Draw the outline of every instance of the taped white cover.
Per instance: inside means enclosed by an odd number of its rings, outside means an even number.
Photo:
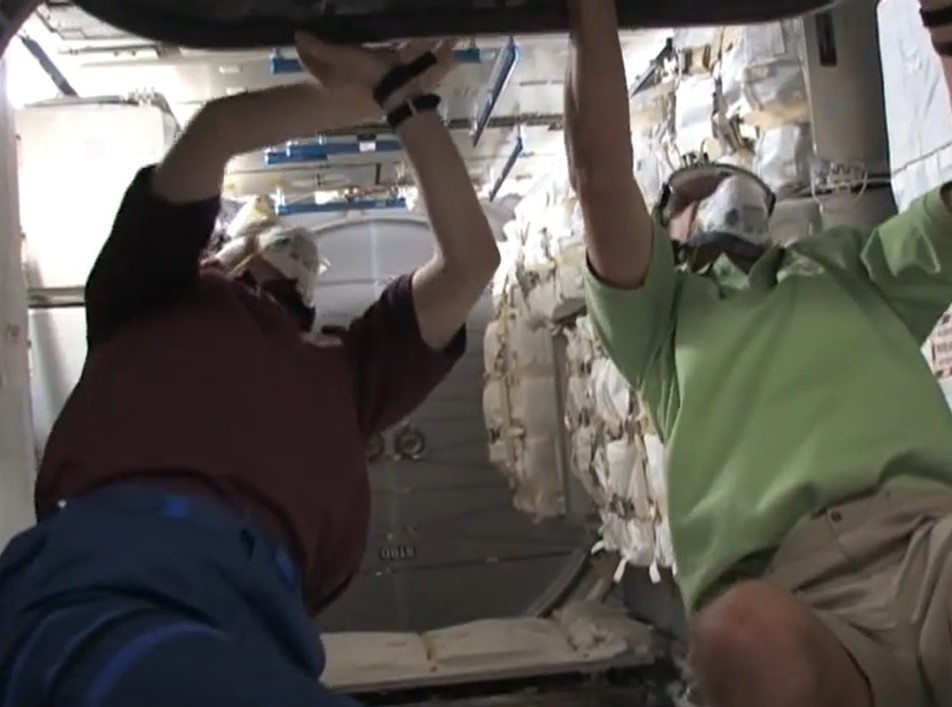
[[[647,415],[643,415],[639,422],[645,453],[645,473],[650,497],[655,503],[658,514],[655,530],[656,558],[660,566],[676,569],[676,563],[667,510],[668,501],[666,467],[664,446],[658,434],[652,430]]]
[[[565,330],[568,389],[565,422],[571,445],[570,468],[580,479],[599,511],[602,521],[600,549],[620,554],[623,564],[654,568],[675,566],[667,517],[667,497],[663,449],[645,420],[636,395],[599,345],[589,317],[580,317],[574,326]]]
[[[670,127],[675,112],[675,94],[677,87],[677,82],[676,78],[670,78],[655,86],[641,90],[633,96],[630,105],[631,129],[636,134],[645,131],[654,131],[663,126]]]
[[[801,19],[747,26],[739,32],[739,40],[724,52],[720,69],[723,93],[727,114],[763,129],[786,123],[807,123],[810,119],[809,103],[801,53],[803,27]]]
[[[754,170],[781,199],[798,193],[809,192],[811,180],[811,161],[813,157],[813,150],[810,126],[806,124],[785,124],[762,130],[756,146]]]
[[[551,334],[544,328],[532,327],[518,289],[508,289],[502,306],[486,331],[484,343],[484,360],[486,375],[483,398],[484,417],[489,435],[489,460],[506,475],[512,488],[514,507],[538,519],[555,517],[564,513],[563,485],[557,471],[558,424]]]
[[[713,144],[719,142],[714,138],[713,118],[715,110],[715,81],[712,75],[697,75],[683,78],[677,87],[676,96],[675,141],[679,154],[684,158],[693,155],[709,154]]]
[[[555,174],[550,179],[541,181],[515,210],[516,218],[506,231],[519,240],[519,252],[515,255],[511,277],[505,286],[518,291],[518,296],[525,304],[530,325],[539,328],[546,327],[569,311],[578,307],[584,299],[585,254],[584,241],[584,222],[578,201],[568,184],[567,175]]]
[[[608,428],[612,438],[617,438],[625,433],[624,427],[632,415],[634,403],[633,399],[634,395],[630,388],[616,367],[606,358],[596,358],[591,365],[591,381],[595,408]]]
[[[509,478],[515,507],[538,519],[565,514],[564,481],[557,453],[564,433],[570,438],[568,466],[592,500],[602,519],[603,549],[619,553],[624,564],[655,567],[673,565],[667,524],[663,469],[648,470],[648,455],[641,434],[638,399],[599,345],[589,318],[583,316],[565,330],[567,371],[555,371],[553,342],[566,307],[583,304],[585,271],[584,226],[580,207],[564,175],[556,174],[540,181],[515,209],[515,218],[505,229],[514,249],[504,255],[505,265],[493,285],[495,316],[486,331],[484,412],[489,433],[491,461]],[[558,419],[557,379],[566,381],[563,419]],[[709,132],[713,83],[708,79],[703,90],[707,95],[706,121]]]
[[[649,208],[653,208],[665,183],[671,175],[682,163],[675,140],[673,130],[663,124],[652,131],[645,131],[640,134],[633,134],[632,149],[634,164],[634,175]]]

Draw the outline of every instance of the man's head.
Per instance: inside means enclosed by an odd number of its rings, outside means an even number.
[[[255,286],[266,292],[281,304],[303,331],[309,331],[313,325],[315,314],[314,306],[318,277],[325,267],[314,239],[306,229],[282,226],[265,201],[255,200],[245,205],[228,227],[229,239],[213,257],[233,277]]]
[[[746,260],[756,259],[757,250],[767,245],[769,224],[777,198],[767,185],[752,172],[732,165],[713,164],[689,167],[675,172],[666,185],[658,203],[656,216],[672,238],[686,251],[705,249],[705,262],[721,252]]]

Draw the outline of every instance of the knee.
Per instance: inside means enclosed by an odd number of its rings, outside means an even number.
[[[701,612],[694,621],[692,631],[695,650],[700,654],[712,658],[737,656],[744,658],[762,656],[764,648],[772,643],[768,638],[775,638],[781,623],[789,623],[788,612],[783,611],[783,598],[778,596],[780,590],[763,582],[747,582],[731,589]]]
[[[811,658],[810,648],[812,625],[809,611],[782,589],[764,582],[748,582],[735,587],[699,614],[693,624],[692,662],[704,693],[713,705],[756,704],[795,705],[820,704],[816,698],[820,695],[819,671]]]

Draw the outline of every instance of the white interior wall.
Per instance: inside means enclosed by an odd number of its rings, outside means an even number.
[[[27,244],[28,279],[31,287],[75,287],[83,284],[100,248],[109,234],[114,216],[129,183],[142,166],[159,161],[171,143],[174,127],[167,116],[154,106],[119,104],[81,104],[30,108],[17,111],[16,123],[21,149],[19,180],[21,218]]]
[[[11,536],[33,522],[32,488],[35,475],[35,464],[30,416],[29,369],[25,283],[22,274],[16,162],[17,151],[12,108],[7,99],[7,75],[5,62],[0,62],[0,547],[4,547]]]
[[[893,191],[900,211],[904,210],[916,199],[942,184],[952,180],[952,106],[941,62],[921,21],[918,0],[883,0],[878,7],[878,14]],[[952,350],[952,329],[948,319],[940,325],[923,349],[948,400],[952,405],[952,372],[947,351]]]
[[[878,8],[880,44],[882,57],[891,168],[894,190],[899,210],[904,210],[914,200],[944,182],[952,180],[952,111],[949,94],[940,60],[932,46],[930,38],[920,19],[918,0],[882,0]]]

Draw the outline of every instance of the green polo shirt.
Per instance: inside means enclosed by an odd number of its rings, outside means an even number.
[[[701,274],[676,268],[669,238],[659,227],[654,234],[650,267],[642,288],[625,290],[609,287],[590,272],[587,287],[590,312],[608,353],[648,407],[667,448],[669,513],[682,590],[687,606],[694,610],[714,596],[732,568],[748,556],[775,548],[798,523],[834,503],[881,488],[952,488],[952,414],[921,352],[921,346],[952,300],[952,215],[935,192],[872,232],[838,228],[784,250],[769,250],[746,275],[723,256]]]

